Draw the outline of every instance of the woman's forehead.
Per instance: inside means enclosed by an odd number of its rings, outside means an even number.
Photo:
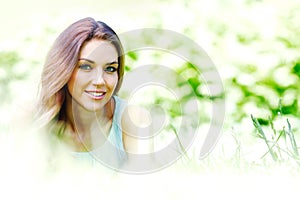
[[[79,58],[88,58],[92,60],[95,59],[111,59],[117,59],[118,55],[117,51],[114,45],[109,41],[104,40],[100,39],[93,39],[84,43],[84,44],[81,49]]]

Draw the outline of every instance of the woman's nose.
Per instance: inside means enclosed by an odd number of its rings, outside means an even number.
[[[103,72],[101,70],[97,70],[93,75],[93,77],[92,81],[93,85],[101,85],[105,83],[103,76]]]

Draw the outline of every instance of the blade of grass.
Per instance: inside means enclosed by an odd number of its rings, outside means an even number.
[[[282,130],[279,134],[279,135],[272,146],[271,147],[273,150],[274,146],[276,146],[279,154],[280,158],[282,158],[281,151],[282,149],[279,145],[278,147],[278,142],[282,135],[286,133],[283,131]],[[269,152],[269,150],[261,157],[261,158],[265,157]],[[277,158],[278,160],[278,155]]]
[[[289,140],[290,140],[294,155],[297,157],[299,156],[298,147],[294,137],[294,134],[292,130],[291,125],[288,119],[287,118],[288,129],[289,130],[285,131],[288,136],[289,136]]]
[[[179,145],[181,152],[179,153],[183,153],[181,154],[185,156],[183,157],[189,160],[189,158],[186,150],[181,142],[178,134],[176,128],[172,125],[170,125],[171,130],[172,130],[175,135]]]
[[[278,160],[278,158],[276,154],[273,150],[269,143],[269,142],[260,124],[257,119],[252,116],[254,115],[251,115],[251,117],[253,124],[257,130],[259,134],[265,142],[268,148],[269,152],[270,153],[273,160],[276,161]]]

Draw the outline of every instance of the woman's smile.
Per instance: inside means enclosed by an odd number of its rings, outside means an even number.
[[[85,91],[92,99],[97,100],[102,100],[105,96],[106,92],[105,91],[95,90],[87,90]]]

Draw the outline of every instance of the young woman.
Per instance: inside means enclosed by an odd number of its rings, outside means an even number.
[[[135,138],[140,132],[139,123],[148,123],[147,113],[140,109],[128,108],[125,102],[116,96],[121,86],[124,72],[124,54],[121,43],[117,35],[109,26],[102,22],[89,18],[84,18],[72,24],[60,34],[54,43],[47,56],[42,74],[41,81],[40,95],[38,107],[37,121],[38,125],[43,127],[52,134],[55,134],[70,147],[74,155],[78,157],[98,156],[99,159],[105,162],[111,162],[110,159],[114,157],[117,163],[122,162],[126,157],[126,152],[136,152],[138,147]]]

